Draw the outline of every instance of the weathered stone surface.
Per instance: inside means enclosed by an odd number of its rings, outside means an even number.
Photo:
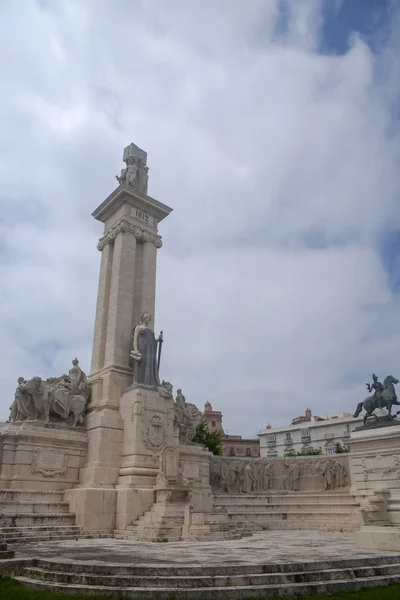
[[[31,587],[56,591],[76,591],[101,594],[106,596],[165,599],[173,597],[179,599],[224,598],[269,597],[325,594],[393,583],[400,581],[400,555],[387,551],[384,556],[376,552],[356,550],[352,534],[303,532],[270,532],[258,534],[246,539],[207,543],[189,542],[169,545],[106,539],[24,545],[14,568],[15,577]],[[13,564],[10,560],[2,569],[12,575]],[[29,565],[29,556],[33,559]]]

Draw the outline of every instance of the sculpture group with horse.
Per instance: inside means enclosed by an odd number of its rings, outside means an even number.
[[[389,418],[393,418],[391,413],[393,405],[400,405],[400,403],[397,399],[396,391],[394,386],[399,383],[399,380],[391,375],[389,375],[384,379],[383,384],[379,381],[377,376],[373,374],[373,384],[366,384],[369,392],[375,390],[373,395],[368,396],[365,400],[358,403],[356,410],[353,416],[357,418],[363,409],[367,412],[364,416],[364,425],[366,424],[369,417],[373,414],[375,410],[385,408],[387,409]]]
[[[87,381],[86,375],[79,366],[79,361],[75,358],[68,375],[63,375],[58,378],[50,378],[46,380],[36,376],[26,381],[22,376],[18,380],[18,385],[15,392],[14,402],[10,408],[10,417],[12,422],[29,421],[42,421],[47,424],[51,422],[64,422],[74,427],[83,422],[83,418],[90,395],[90,385]]]

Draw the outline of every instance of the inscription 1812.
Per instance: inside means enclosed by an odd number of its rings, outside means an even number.
[[[149,222],[149,215],[140,210],[136,210],[136,218],[140,219],[147,223]]]

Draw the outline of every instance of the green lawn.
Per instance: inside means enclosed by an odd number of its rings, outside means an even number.
[[[0,577],[0,596],[1,600],[96,600],[104,600],[105,596],[79,595],[74,595],[36,590],[26,588],[18,582],[11,579]],[[297,597],[297,600],[320,600],[328,598],[332,600],[400,600],[400,585],[394,585],[385,588],[379,587],[369,589],[365,589],[358,592],[351,592],[338,594],[327,596]]]

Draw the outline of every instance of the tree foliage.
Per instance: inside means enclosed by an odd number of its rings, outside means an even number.
[[[290,458],[290,457],[301,456],[313,456],[322,455],[322,448],[316,449],[311,448],[302,452],[297,452],[293,449],[287,450],[284,454],[284,456]]]
[[[342,446],[338,441],[335,445],[335,453],[337,454],[346,453],[350,452],[350,447],[345,445]]]
[[[211,431],[209,429],[208,423],[203,418],[197,427],[195,436],[192,441],[196,443],[202,444],[208,448],[214,455],[222,455],[222,450],[223,434],[221,430]]]

